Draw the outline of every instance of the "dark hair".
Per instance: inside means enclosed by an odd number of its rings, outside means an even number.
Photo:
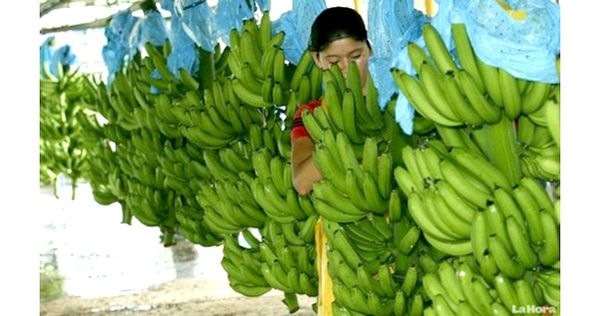
[[[370,49],[370,45],[367,38],[367,31],[362,18],[359,13],[352,9],[347,7],[331,7],[321,12],[312,24],[309,46],[309,50],[314,52],[324,50],[327,45],[336,40],[343,38],[349,37],[359,41],[366,41]]]

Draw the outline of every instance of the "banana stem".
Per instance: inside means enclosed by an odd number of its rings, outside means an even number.
[[[77,178],[75,177],[73,178],[72,179],[72,190],[71,199],[74,200],[75,200],[77,187]]]
[[[199,60],[200,64],[199,65],[198,76],[200,79],[200,91],[204,91],[204,89],[211,88],[213,83],[215,79],[215,73],[214,62],[213,57],[211,53],[199,47]]]
[[[288,308],[288,310],[291,314],[296,312],[299,308],[299,306],[297,297],[296,293],[286,292],[284,294],[284,299],[283,301]]]

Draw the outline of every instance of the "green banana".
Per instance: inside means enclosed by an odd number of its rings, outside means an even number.
[[[346,223],[358,221],[364,217],[364,215],[360,215],[345,213],[343,213],[326,202],[316,198],[313,202],[314,207],[319,214],[325,218],[337,222],[342,223]]]
[[[463,70],[457,71],[457,78],[467,98],[478,115],[482,117],[486,123],[493,124],[499,121],[502,113],[499,107],[488,102],[485,96],[478,89],[473,79],[469,73]]]
[[[510,240],[512,248],[516,255],[518,261],[527,269],[534,268],[537,264],[538,260],[535,254],[534,250],[529,243],[529,240],[525,230],[524,226],[517,221],[513,216],[506,217],[506,225],[508,236]]]
[[[519,185],[523,187],[529,192],[540,207],[550,212],[554,209],[553,203],[548,194],[539,182],[532,178],[528,177],[524,177],[519,181]]]
[[[399,222],[403,218],[403,214],[402,209],[400,196],[397,189],[393,189],[390,194],[389,202],[388,207],[388,214],[390,222],[394,223],[395,222]]]
[[[443,78],[431,64],[423,63],[418,70],[419,77],[430,101],[434,108],[444,117],[453,121],[460,121],[461,117],[455,113],[447,97],[448,92],[443,85]]]
[[[406,197],[412,192],[416,192],[419,190],[410,173],[404,168],[398,165],[394,170],[394,178],[396,182]],[[390,202],[391,204],[392,199],[391,197]]]
[[[512,282],[508,278],[501,274],[497,274],[494,279],[494,287],[497,293],[500,300],[505,306],[510,308],[511,310],[515,307],[520,306],[519,298],[515,289]]]
[[[256,93],[249,90],[245,87],[239,79],[233,79],[232,83],[232,87],[237,97],[245,103],[253,107],[259,107],[257,108],[266,107],[270,105],[270,104],[263,100],[262,96],[260,94],[260,90]]]
[[[428,64],[433,65],[432,61],[427,54],[424,49],[414,42],[409,42],[407,45],[407,52],[412,65],[414,69],[418,72],[420,68],[423,64]]]
[[[557,262],[560,258],[559,247],[560,242],[559,237],[559,233],[557,225],[553,217],[550,213],[550,211],[542,210],[540,214],[540,218],[542,226],[544,237],[544,242],[540,251],[538,255],[540,263],[547,266],[551,266]]]
[[[548,98],[551,91],[551,85],[547,83],[537,81],[533,81],[529,86],[529,87],[522,96],[522,112],[525,114],[529,114],[533,113],[537,111],[544,105]]]
[[[330,72],[324,72],[325,85],[324,98],[324,102],[326,103],[328,111],[328,116],[331,121],[337,130],[344,130],[344,117],[342,108],[342,104],[343,100],[342,93],[337,87],[331,76]]]
[[[484,214],[486,219],[486,223],[488,227],[488,235],[496,235],[510,254],[513,254],[512,248],[509,239],[507,232],[505,221],[505,215],[497,208],[495,204],[491,203],[484,211]]]
[[[470,172],[448,160],[444,160],[440,162],[440,167],[444,180],[465,200],[482,209],[486,207],[488,201],[492,200],[492,195],[487,189],[487,187],[483,188],[481,187],[482,181],[472,176]]]
[[[312,68],[314,64],[309,50],[305,50],[302,54],[292,76],[290,80],[290,88],[294,90],[298,89],[302,78],[305,74],[309,72]]]
[[[498,75],[499,83],[503,101],[504,111],[508,118],[512,120],[516,118],[522,111],[523,106],[522,97],[519,90],[517,79],[504,69],[498,67]]]
[[[518,298],[519,303],[519,307],[535,306],[539,306],[538,300],[535,297],[533,288],[529,282],[523,279],[513,281],[513,286]],[[526,313],[526,315],[531,316],[536,315],[533,313]]]
[[[477,66],[483,82],[485,86],[485,91],[493,103],[497,106],[503,105],[502,93],[500,88],[499,79],[498,68],[488,64],[484,62],[476,55]]]
[[[425,117],[439,124],[446,126],[459,126],[463,124],[462,122],[454,121],[443,116],[433,107],[426,94],[422,85],[419,81],[402,70],[395,68],[391,71],[397,86],[402,90],[402,92],[419,113]]]
[[[547,102],[544,104],[546,120],[547,126],[552,138],[558,147],[560,148],[560,103],[552,101],[554,102]]]
[[[491,191],[497,186],[501,187],[509,191],[512,187],[511,182],[506,178],[508,177],[495,166],[486,159],[479,155],[461,147],[452,147],[449,153],[450,157],[462,167],[472,173],[477,178],[482,180],[488,187]]]
[[[383,214],[387,209],[387,202],[389,202],[382,197],[380,191],[379,193],[377,182],[373,175],[369,172],[365,172],[363,178],[363,190],[365,197],[366,201],[369,206],[369,210],[377,214]]]
[[[432,247],[446,254],[454,256],[462,256],[470,254],[473,250],[472,245],[470,240],[463,240],[453,241],[442,240],[426,233],[423,235]]]
[[[430,23],[423,24],[423,37],[427,46],[429,52],[438,69],[442,73],[452,72],[457,73],[458,69],[451,56],[449,51],[436,28]]]
[[[364,136],[359,135],[358,129],[357,129],[356,110],[357,105],[356,104],[355,99],[351,90],[348,89],[344,91],[342,99],[343,124],[344,130],[347,134],[350,140],[354,143],[359,144],[364,142]]]
[[[444,180],[439,180],[436,184],[437,189],[442,199],[455,216],[460,219],[466,222],[471,223],[477,211],[477,210],[473,205],[466,201],[458,195],[456,191]]]
[[[272,34],[272,22],[271,22],[269,10],[266,10],[262,12],[262,16],[260,21],[259,30],[259,37],[260,41],[259,41],[261,49],[263,52],[267,50],[269,42],[270,42]]]
[[[408,200],[408,206],[409,212],[414,221],[418,224],[419,228],[423,230],[426,235],[434,236],[439,239],[448,241],[453,239],[442,232],[434,225],[432,221],[427,214],[426,207],[423,198],[418,194],[413,192],[409,195]]]
[[[517,279],[521,278],[525,272],[525,268],[520,263],[513,260],[509,252],[509,251],[499,239],[498,237],[493,235],[488,238],[489,245],[489,249],[491,254],[495,260],[499,270],[505,275],[512,278]]]
[[[359,185],[358,180],[355,174],[356,171],[349,169],[346,172],[345,184],[347,190],[347,194],[349,198],[354,205],[361,210],[366,212],[369,210],[369,206],[366,201],[365,197],[362,190],[362,186]]]
[[[519,206],[515,200],[510,192],[502,188],[498,187],[493,191],[494,199],[494,203],[499,210],[504,214],[506,218],[511,217],[519,223],[523,227],[525,227],[525,220]]]
[[[513,196],[520,207],[522,211],[527,224],[527,228],[531,241],[535,245],[539,245],[543,244],[544,236],[541,219],[539,205],[528,191],[525,187],[518,186],[512,190]]]
[[[472,76],[478,88],[481,92],[485,92],[485,86],[478,69],[477,60],[468,35],[468,31],[464,23],[453,23],[451,26],[451,30],[456,49],[456,53],[462,68]]]

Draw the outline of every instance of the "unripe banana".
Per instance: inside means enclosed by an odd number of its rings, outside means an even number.
[[[451,55],[449,51],[436,28],[431,24],[427,23],[423,25],[423,37],[433,60],[434,60],[437,67],[441,73],[454,72],[458,72],[458,68],[454,62]]]
[[[456,53],[460,62],[462,68],[472,76],[478,88],[481,92],[485,92],[485,86],[478,69],[477,60],[469,38],[466,26],[464,23],[454,23],[450,26],[456,49]]]

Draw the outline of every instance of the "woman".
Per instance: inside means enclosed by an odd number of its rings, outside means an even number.
[[[361,16],[355,10],[345,7],[333,7],[325,10],[316,18],[312,26],[309,47],[314,62],[321,69],[329,69],[332,65],[337,64],[345,75],[349,64],[353,61],[357,63],[360,73],[364,90],[368,74],[368,60],[371,54],[371,49],[367,39],[367,32]],[[326,106],[321,100],[315,100],[305,104],[300,105],[295,114],[291,132],[292,156],[291,160],[294,186],[300,195],[307,195],[311,190],[314,182],[320,180],[321,176],[312,158],[314,144],[302,123],[301,114],[303,110],[307,109],[312,112],[317,106],[322,106],[327,113]]]
[[[363,21],[360,15],[352,9],[344,7],[333,7],[325,10],[316,18],[312,26],[309,47],[313,60],[318,67],[325,70],[337,64],[345,75],[350,62],[356,62],[361,76],[363,91],[367,81],[368,71],[368,60],[371,54],[371,48],[367,38],[367,32]],[[314,144],[302,123],[301,114],[305,108],[312,112],[317,107],[321,106],[327,114],[326,104],[320,100],[314,100],[308,103],[300,105],[295,114],[291,132],[291,141],[292,155],[291,159],[293,183],[295,188],[300,195],[306,195],[310,193],[314,183],[323,178],[316,166],[312,156],[314,148]],[[318,307],[319,315],[332,315],[331,306],[334,299],[332,288],[331,277],[327,272],[326,237],[323,233],[320,219],[315,230],[315,238],[317,254],[317,268],[319,275],[319,290]]]

